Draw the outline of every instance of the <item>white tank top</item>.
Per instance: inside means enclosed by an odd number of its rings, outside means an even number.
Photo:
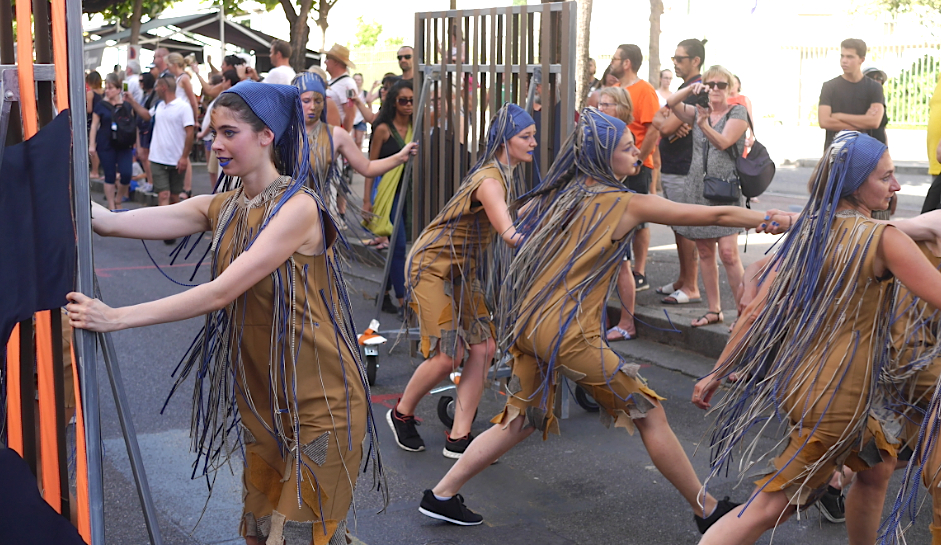
[[[181,76],[176,77],[176,92],[175,90],[176,97],[181,99],[186,102],[189,102],[189,99],[185,90],[182,89],[181,82],[184,74],[179,75]]]

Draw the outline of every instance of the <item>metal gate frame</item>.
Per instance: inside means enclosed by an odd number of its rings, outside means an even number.
[[[486,142],[486,132],[490,119],[504,102],[513,102],[533,111],[532,97],[535,84],[542,84],[542,103],[554,105],[537,112],[542,130],[539,138],[540,173],[546,173],[556,153],[555,130],[559,131],[559,144],[573,131],[575,116],[575,48],[577,13],[576,2],[556,2],[544,4],[482,9],[415,13],[414,90],[419,90],[426,75],[432,76],[430,100],[426,100],[419,141],[419,166],[413,170],[412,233],[416,237],[423,226],[428,224],[456,191],[467,171],[476,161]],[[555,104],[563,115],[557,115]]]

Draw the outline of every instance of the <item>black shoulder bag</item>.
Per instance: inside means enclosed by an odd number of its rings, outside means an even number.
[[[727,180],[708,175],[708,153],[710,146],[709,140],[705,139],[703,146],[703,168],[704,176],[703,197],[707,200],[724,203],[738,203],[742,195],[740,181],[736,173],[732,175],[731,179]],[[726,118],[730,115],[727,113]]]
[[[765,191],[772,181],[776,171],[776,167],[769,154],[767,148],[755,140],[746,158],[736,152],[732,157],[735,164],[741,186],[742,194],[749,199],[757,197]],[[754,130],[750,116],[746,113],[749,125],[754,136]]]

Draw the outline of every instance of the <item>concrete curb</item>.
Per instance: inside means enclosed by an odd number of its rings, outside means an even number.
[[[899,174],[907,174],[928,175],[929,165],[927,161],[898,161],[894,163],[895,165],[895,172]],[[820,159],[814,159],[807,158],[794,161],[785,160],[781,166],[795,166],[805,168],[814,168]]]
[[[152,192],[134,191],[130,196],[131,201],[147,206],[157,206],[158,202],[157,194]],[[104,185],[103,181],[90,180],[90,190],[103,195],[103,187]]]
[[[704,313],[704,309],[699,307],[689,308],[663,305],[653,306],[636,305],[634,314],[638,337],[665,345],[681,348],[714,360],[719,357],[729,338],[728,328],[731,322],[727,320],[724,324],[718,324],[694,328],[689,323]],[[607,311],[609,324],[616,324],[620,316],[620,302],[616,299],[609,301]]]

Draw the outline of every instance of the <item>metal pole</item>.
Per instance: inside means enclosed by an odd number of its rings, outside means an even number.
[[[163,543],[151,494],[133,422],[130,416],[129,406],[119,367],[116,360],[112,337],[110,333],[102,333],[99,337],[117,411],[117,415],[121,426],[133,475],[143,510],[144,519],[152,545],[159,545]]]
[[[403,221],[402,214],[411,175],[412,166],[415,158],[409,158],[400,180],[398,199],[392,216],[394,220],[392,233],[389,239],[389,252],[384,266],[380,288],[376,299],[375,318],[378,322],[380,315],[385,292],[388,286],[388,278],[391,268],[392,257],[399,232],[399,222]],[[421,128],[424,105],[427,99],[431,78],[430,69],[425,75],[421,93],[417,106],[417,112],[413,120],[413,128]],[[413,129],[413,142],[418,141],[421,131]]]
[[[76,229],[78,257],[76,290],[91,297],[95,292],[93,277],[92,242],[89,183],[88,145],[84,112],[86,105],[83,81],[84,68],[82,26],[82,8],[80,0],[69,0],[66,10],[69,76],[69,101],[71,110],[74,213]],[[78,362],[86,435],[86,444],[91,545],[105,545],[104,525],[101,435],[98,394],[97,361],[94,335],[86,330],[75,329],[77,340],[75,345]]]
[[[219,20],[220,28],[221,56],[217,63],[221,64],[226,55],[225,50],[225,21],[224,2],[220,2]]]

